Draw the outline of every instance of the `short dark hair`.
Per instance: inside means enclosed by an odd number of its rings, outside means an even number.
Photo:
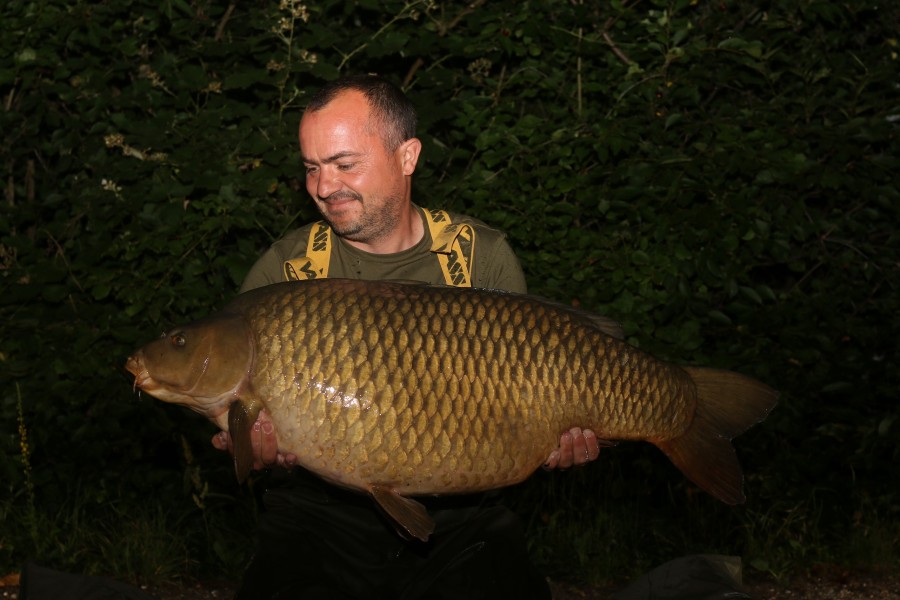
[[[324,108],[338,95],[345,91],[355,90],[363,94],[372,110],[372,115],[378,120],[385,145],[389,151],[397,150],[401,143],[416,136],[417,114],[414,106],[407,96],[398,87],[379,76],[370,74],[360,74],[344,76],[327,83],[312,96],[305,111],[315,112]]]

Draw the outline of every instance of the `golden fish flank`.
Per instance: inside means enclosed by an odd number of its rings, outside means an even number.
[[[493,291],[410,284],[325,279],[272,285],[239,296],[218,314],[174,331],[138,350],[127,362],[138,387],[163,400],[189,406],[233,433],[237,477],[245,478],[252,464],[249,432],[259,410],[265,408],[273,417],[280,450],[296,454],[302,466],[337,484],[370,494],[406,533],[426,540],[434,525],[422,506],[409,496],[466,493],[507,486],[527,478],[557,446],[560,434],[574,426],[593,429],[602,439],[643,440],[656,444],[695,483],[726,503],[743,502],[742,473],[729,440],[765,417],[776,401],[776,393],[758,381],[734,372],[672,365],[658,360],[621,341],[620,328],[607,319],[529,296]]]

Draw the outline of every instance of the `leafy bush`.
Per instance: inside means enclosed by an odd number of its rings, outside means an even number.
[[[550,565],[565,539],[551,534],[582,523],[568,506],[602,488],[605,492],[583,506],[598,510],[573,577],[587,577],[598,554],[610,553],[597,530],[624,521],[625,564],[644,566],[691,548],[744,554],[760,568],[773,570],[841,556],[836,545],[868,515],[897,515],[898,496],[888,476],[897,455],[898,200],[896,6],[863,2],[702,2],[654,0],[642,3],[395,1],[245,3],[51,0],[40,3],[9,0],[0,10],[4,24],[0,161],[6,185],[0,223],[0,370],[0,475],[9,494],[4,509],[59,513],[58,497],[77,489],[84,504],[157,502],[201,521],[217,510],[197,495],[253,513],[252,494],[236,491],[224,459],[208,448],[212,429],[180,411],[134,396],[119,371],[128,351],[171,323],[205,315],[233,294],[252,262],[274,238],[315,216],[303,189],[294,133],[310,90],[343,72],[379,72],[403,85],[420,109],[424,154],[415,185],[417,202],[467,212],[507,231],[535,292],[610,314],[624,323],[630,341],[672,360],[734,368],[757,376],[783,391],[780,406],[768,421],[736,442],[748,473],[748,508],[729,511],[699,497],[654,452],[615,450],[578,477],[538,477],[520,492],[522,510],[531,515],[536,552]],[[7,570],[38,551],[25,535],[3,538],[0,559]],[[668,540],[655,556],[639,549],[647,535]],[[687,513],[701,522],[692,533],[679,529],[674,515]],[[23,469],[19,421],[25,426],[31,470]],[[886,538],[886,560],[896,561],[897,527]],[[213,552],[206,556],[214,568],[240,560]],[[617,505],[636,496],[638,512],[622,513]],[[647,532],[641,513],[663,515]],[[181,432],[197,462],[187,462]]]

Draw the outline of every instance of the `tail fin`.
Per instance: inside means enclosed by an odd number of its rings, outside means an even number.
[[[754,379],[735,372],[697,367],[682,367],[693,379],[697,392],[697,406],[693,423],[681,437],[657,444],[686,476],[703,489],[720,500],[731,505],[742,503],[745,499],[743,492],[743,473],[730,440],[765,418],[776,403],[778,395],[774,390]]]

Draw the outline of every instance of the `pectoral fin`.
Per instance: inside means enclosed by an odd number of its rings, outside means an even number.
[[[405,536],[410,536],[426,542],[436,526],[434,522],[423,505],[415,500],[401,496],[393,488],[376,484],[370,487],[370,492],[381,509],[394,520],[398,527],[398,531]]]
[[[229,432],[232,439],[235,471],[239,483],[243,483],[251,471],[254,461],[251,433],[253,425],[257,418],[261,407],[259,403],[237,400],[231,404],[228,414]]]

